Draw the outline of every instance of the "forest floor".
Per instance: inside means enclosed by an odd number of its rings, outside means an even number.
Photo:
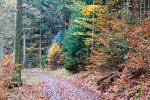
[[[44,69],[36,68],[34,69],[25,69],[21,72],[25,73],[36,74],[38,73],[40,75],[45,75],[52,76],[57,78],[62,79],[69,82],[74,84],[79,87],[85,90],[87,90],[93,93],[94,94],[96,94],[102,98],[102,100],[110,100],[108,95],[110,94],[108,93],[106,93],[104,94],[97,90],[97,86],[96,83],[97,79],[99,79],[109,74],[110,72],[109,70],[105,70],[93,71],[82,71],[76,74],[73,74],[67,71],[63,68],[62,68],[55,70],[51,70],[48,68]],[[96,100],[98,99],[90,99],[89,100]],[[75,100],[73,99],[68,99],[71,100]],[[84,99],[82,99],[80,100],[84,100]],[[85,99],[86,100],[88,100],[88,99]],[[106,99],[107,98],[109,99]]]
[[[33,69],[26,69],[22,71],[24,73],[23,78],[24,81],[25,77],[31,76],[34,78],[36,78],[35,77],[40,79],[40,82],[36,79],[32,79],[31,83],[33,80],[37,80],[36,83],[36,85],[33,84],[25,85],[26,86],[29,88],[33,87],[33,91],[32,95],[37,94],[41,91],[38,97],[39,98],[43,98],[38,100],[150,100],[149,95],[150,95],[150,91],[148,87],[143,88],[142,92],[137,92],[136,87],[129,87],[129,89],[127,86],[134,81],[135,82],[139,82],[139,86],[144,86],[144,84],[142,79],[143,78],[139,79],[141,81],[135,80],[129,81],[129,83],[123,85],[127,87],[126,89],[125,89],[120,93],[118,93],[112,92],[112,89],[114,89],[115,83],[113,83],[103,92],[97,90],[97,86],[96,84],[98,79],[100,79],[108,75],[114,71],[104,69],[91,71],[81,71],[80,73],[74,74],[71,73],[67,71],[63,68],[55,70],[51,70],[48,68],[44,69],[37,68]],[[129,96],[134,93],[135,93],[131,98],[127,98],[128,93],[129,95]],[[38,87],[40,89],[35,88],[34,90],[34,87]],[[52,96],[54,93],[54,97]],[[24,85],[23,88],[25,88]],[[32,91],[27,92],[28,93]],[[25,82],[28,83],[30,82]],[[43,89],[40,88],[42,87]],[[57,99],[55,98],[58,97]],[[127,96],[126,94],[127,92]]]
[[[61,78],[58,78],[54,76],[46,75],[42,74],[38,74],[28,73],[29,74],[24,74],[24,76],[29,76],[36,77],[43,81],[44,85],[40,86],[43,87],[43,94],[47,95],[43,98],[42,96],[37,99],[34,100],[101,100],[99,96],[96,93],[89,90],[74,83],[73,83],[70,81],[65,80]],[[32,100],[33,98],[33,96],[29,98],[28,99],[30,100],[30,99]],[[37,91],[34,93],[33,91],[32,96],[33,94],[35,96],[35,93],[37,93]],[[35,99],[36,98],[38,97],[35,97]],[[23,99],[26,100],[27,100],[27,99]],[[40,83],[39,85],[41,85]]]
[[[35,77],[35,76],[41,79],[42,81],[43,82],[47,84],[49,83],[50,85],[58,83],[58,84],[60,83],[61,84],[56,87],[55,85],[53,86],[49,86],[50,89],[51,89],[50,87],[55,87],[59,90],[57,91],[61,90],[63,94],[60,94],[61,97],[62,97],[61,95],[69,95],[73,98],[77,97],[75,98],[77,99],[59,99],[58,100],[101,100],[100,98],[102,98],[98,90],[97,89],[96,83],[97,77],[96,73],[92,75],[91,72],[81,72],[77,74],[73,74],[65,70],[64,68],[55,70],[53,71],[49,69],[43,69],[37,68],[35,69],[26,69],[21,72],[24,74],[22,75],[27,77],[27,75],[29,76]],[[72,94],[67,93],[67,91],[71,93],[74,93]],[[51,83],[51,79],[53,82],[55,83]],[[94,97],[92,96],[93,94],[94,96]],[[53,99],[51,99],[49,100],[53,100]],[[24,76],[23,79],[24,81]],[[54,99],[55,100],[57,100],[57,99]],[[68,86],[67,84],[68,82]],[[45,100],[44,98],[43,100]],[[103,100],[105,99],[101,99]],[[30,72],[30,75],[29,74]],[[70,90],[67,90],[68,89]],[[83,95],[80,95],[81,94]]]
[[[22,79],[23,83],[22,87],[18,87],[20,88],[15,90],[17,91],[12,92],[8,100],[49,100],[46,98],[48,98],[46,93],[45,92],[46,86],[45,82],[43,82],[40,78],[30,75],[31,76],[27,75],[29,76],[25,75],[22,75]]]

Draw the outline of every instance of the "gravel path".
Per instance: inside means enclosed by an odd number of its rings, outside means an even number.
[[[101,98],[95,94],[92,93],[88,91],[78,87],[75,85],[69,82],[62,79],[57,78],[52,76],[39,74],[33,74],[29,73],[31,74],[24,74],[27,75],[31,75],[39,78],[45,82],[47,86],[47,89],[45,89],[45,93],[47,93],[49,99],[47,100],[101,100],[103,99],[99,99]]]

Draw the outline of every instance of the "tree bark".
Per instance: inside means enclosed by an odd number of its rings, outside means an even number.
[[[23,67],[25,67],[26,57],[26,36],[24,31],[23,42]]]
[[[93,17],[92,15],[93,19],[92,25],[93,23],[92,28],[92,51],[94,47],[94,38],[95,26],[95,10],[94,12],[95,8],[93,11]],[[95,0],[93,0],[93,6],[95,4]]]
[[[16,13],[17,11],[16,20],[16,27],[15,42],[15,66],[16,64],[15,70],[16,74],[13,79],[13,82],[15,82],[15,84],[20,85],[22,84],[21,78],[21,74],[22,60],[22,42],[21,44],[22,36],[22,0],[17,0],[17,9]]]
[[[139,21],[140,19],[139,24],[141,24],[142,20],[142,4],[141,2],[139,7],[141,8],[139,8],[140,12],[140,18]]]
[[[150,0],[148,0],[148,18],[150,15],[149,13],[150,9]]]
[[[41,60],[42,56],[42,52],[41,54],[42,49],[41,51],[42,45],[41,40],[42,42],[41,37],[42,37],[41,34],[41,29],[40,27],[40,31],[39,44],[39,51],[40,63],[40,69],[42,66],[42,61],[41,63],[42,58]]]
[[[129,0],[127,0],[126,7],[127,5],[127,15],[129,18]]]
[[[0,61],[2,61],[3,55],[3,43],[1,39],[0,43],[1,41],[0,46]]]

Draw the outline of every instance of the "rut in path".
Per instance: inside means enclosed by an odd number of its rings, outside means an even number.
[[[73,84],[66,81],[62,79],[57,78],[52,76],[39,74],[33,74],[29,73],[31,74],[26,74],[24,75],[29,75],[34,76],[39,78],[45,82],[47,86],[47,89],[45,89],[45,93],[47,93],[49,99],[47,100],[102,100],[99,96],[88,91],[80,88]]]

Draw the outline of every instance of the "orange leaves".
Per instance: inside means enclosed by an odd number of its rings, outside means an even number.
[[[97,67],[97,66],[101,66],[104,62],[103,57],[102,59],[103,53],[101,52],[96,50],[92,50],[93,56],[92,56],[87,59],[91,62],[93,63],[91,65],[87,65],[85,68],[87,69],[85,70],[89,70]]]
[[[111,49],[111,43],[109,42],[113,41],[118,43],[119,40],[124,39],[125,33],[126,35],[126,31],[125,29],[127,25],[127,21],[124,19],[119,19],[117,18],[121,15],[117,13],[118,14],[114,13],[108,14],[108,11],[107,6],[103,6],[101,5],[98,10],[97,7],[94,11],[95,11],[95,15],[94,22],[95,20],[94,28],[95,26],[94,35],[94,50],[92,50],[93,55],[91,56],[93,57],[89,57],[89,61],[94,65],[97,66],[101,66],[103,64],[108,63],[107,60],[107,59],[111,58],[111,54],[112,56],[116,52],[114,51],[118,48],[113,48],[112,52]],[[93,14],[93,8],[89,8],[92,6],[88,6],[83,8],[82,13],[83,15],[83,12],[89,11],[90,13],[89,15],[91,15]],[[92,19],[93,19],[92,16],[89,17]],[[89,14],[85,13],[86,14],[88,15]],[[92,32],[92,27],[91,30]],[[114,58],[115,60],[115,57]],[[91,69],[91,66],[90,67]]]
[[[96,67],[95,65],[87,65],[85,68],[87,71],[92,69]]]
[[[123,38],[124,36],[124,34],[122,33],[116,33],[115,36],[119,38]]]
[[[95,50],[92,50],[93,53],[98,56],[103,56],[103,53],[100,52]]]
[[[100,25],[106,24],[103,22],[99,22]]]
[[[104,39],[100,38],[99,37],[99,42],[102,43],[107,47],[108,47],[108,45]]]
[[[139,68],[147,69],[148,65],[147,66],[147,62],[150,62],[150,48],[149,50],[150,44],[150,40],[148,35],[149,33],[149,26],[147,24],[149,23],[150,25],[150,20],[145,20],[140,26],[135,28],[134,31],[132,28],[132,32],[130,29],[129,39],[128,37],[129,42],[127,48],[129,48],[133,51],[131,52],[127,52],[129,53],[125,56],[127,57],[129,61],[126,65],[126,67],[130,68],[141,69]]]

